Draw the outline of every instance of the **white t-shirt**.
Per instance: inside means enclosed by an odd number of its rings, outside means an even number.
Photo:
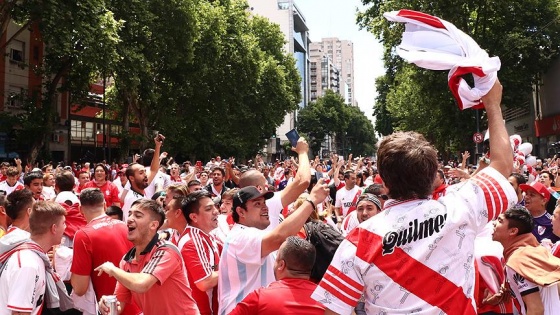
[[[113,182],[114,185],[118,188],[119,194],[119,196],[122,192],[124,188],[121,182],[120,178],[116,178]]]
[[[348,215],[348,211],[350,207],[356,207],[358,198],[356,196],[361,190],[359,186],[354,186],[351,190],[347,190],[346,187],[340,189],[336,192],[336,196],[335,207],[340,207],[342,211],[342,216],[345,217]]]
[[[273,253],[261,259],[261,249],[263,237],[268,231],[251,227],[247,227],[240,224],[235,224],[229,234],[224,245],[220,259],[218,283],[219,315],[229,314],[241,300],[254,290],[266,286],[275,280],[273,269],[275,258]]]
[[[144,196],[132,190],[129,190],[126,195],[124,201],[123,208],[122,206],[123,216],[123,222],[127,222],[128,215],[132,204],[134,201],[145,198]]]
[[[51,187],[43,186],[41,195],[43,196],[44,200],[51,200],[55,198],[56,197],[56,193],[54,189],[54,187]]]
[[[157,180],[161,178],[160,177],[161,172],[158,171],[158,174],[155,175],[153,179],[149,184],[144,190],[145,195],[148,199],[152,197],[156,191],[156,185],[161,183],[161,182]],[[130,192],[131,190],[131,185],[129,180],[125,185],[121,194],[125,192]]]
[[[326,273],[312,297],[338,314],[350,314],[360,298],[364,296],[366,314],[437,314],[463,312],[475,315],[476,307],[473,300],[475,279],[474,264],[474,240],[480,229],[488,222],[517,202],[517,196],[506,178],[492,168],[486,168],[471,179],[449,190],[445,196],[437,200],[420,199],[403,201],[389,200],[385,203],[384,211],[365,221],[352,231],[340,245]]]
[[[269,219],[270,223],[266,230],[269,231],[273,229],[280,224],[281,220],[281,216],[283,208],[281,197],[281,192],[274,192],[274,196],[266,201],[266,203],[269,213]]]
[[[42,307],[46,285],[45,274],[45,266],[43,261],[37,254],[30,250],[22,250],[13,254],[8,260],[0,278],[0,315],[11,315],[13,311],[28,312],[32,315],[40,314]]]
[[[546,287],[540,286],[526,279],[514,270],[508,266],[506,266],[506,276],[514,297],[518,302],[520,306],[521,315],[526,315],[526,308],[522,298],[523,296],[537,291],[540,295],[544,309],[544,315],[556,315],[560,310],[560,301],[558,293],[558,288],[556,283]]]
[[[4,191],[6,194],[6,196],[17,190],[21,190],[25,188],[23,184],[19,182],[15,182],[17,183],[13,186],[11,186],[6,182],[8,181],[3,181],[1,182],[0,183],[0,191]]]

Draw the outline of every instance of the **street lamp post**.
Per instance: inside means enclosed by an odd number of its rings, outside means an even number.
[[[106,77],[104,73],[103,75],[103,95],[102,99],[103,115],[102,120],[103,118],[103,160],[106,160],[106,151],[107,147],[106,132],[106,101],[105,97],[106,85]],[[110,150],[109,153],[110,155]]]

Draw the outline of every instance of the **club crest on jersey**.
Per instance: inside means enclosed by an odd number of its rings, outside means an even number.
[[[538,229],[538,234],[541,235],[543,235],[546,231],[546,227],[544,226],[538,226],[537,231]]]
[[[416,219],[408,224],[408,228],[401,229],[396,231],[387,232],[383,238],[383,255],[390,254],[394,252],[395,247],[402,246],[431,236],[435,233],[439,233],[446,223],[447,214],[442,215],[438,215],[432,218],[427,219],[421,222],[417,219]]]
[[[513,276],[514,282],[519,286],[520,284],[524,284],[525,280],[525,278],[524,277],[517,273],[516,272]]]

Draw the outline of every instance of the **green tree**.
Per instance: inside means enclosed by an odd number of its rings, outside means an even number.
[[[310,146],[314,152],[318,152],[321,148],[321,144],[325,139],[326,136],[334,137],[337,134],[342,134],[347,131],[347,128],[350,122],[350,112],[342,97],[331,90],[326,90],[325,94],[317,99],[317,101],[310,104],[305,108],[299,111],[298,118],[298,130],[309,137]]]
[[[115,10],[120,9],[118,17],[128,21],[123,29],[121,50],[125,61],[115,72],[116,91],[112,103],[125,119],[122,123],[127,123],[131,119],[139,121],[146,136],[148,129],[157,129],[167,136],[166,148],[176,154],[205,158],[218,153],[224,155],[251,156],[260,149],[282,121],[286,113],[296,109],[300,99],[299,78],[293,58],[283,52],[284,39],[279,27],[260,17],[250,17],[246,1],[208,1],[200,0],[188,1],[168,0],[166,5],[179,11],[172,14],[167,11],[155,10],[161,1],[153,1],[151,6],[142,1],[134,2],[135,13],[119,5],[120,1],[115,0]],[[172,29],[168,29],[171,15],[177,19]],[[159,56],[173,54],[169,60],[160,60]],[[183,6],[174,6],[175,1]]]
[[[350,106],[348,107],[349,115],[349,120],[348,127],[346,131],[346,137],[347,137],[349,146],[354,156],[372,156],[376,150],[377,137],[376,137],[374,128],[372,123],[358,107]]]
[[[560,12],[557,0],[518,0],[502,2],[487,1],[459,1],[450,5],[446,1],[404,0],[388,1],[372,0],[362,0],[363,4],[369,7],[358,15],[358,24],[376,35],[382,42],[385,49],[384,56],[386,75],[376,81],[376,86],[379,93],[375,103],[376,129],[385,135],[395,130],[418,130],[427,133],[429,138],[438,142],[437,146],[441,150],[466,147],[472,145],[470,137],[474,131],[474,111],[470,110],[459,113],[451,94],[446,88],[446,73],[428,71],[407,65],[394,52],[394,48],[400,43],[403,25],[388,22],[381,16],[384,12],[402,9],[412,9],[435,15],[449,21],[471,36],[491,55],[500,56],[502,63],[502,69],[499,74],[504,90],[503,102],[507,107],[525,106],[530,97],[533,85],[538,83],[539,75],[547,70],[550,65],[559,55],[560,45],[560,24],[555,22]]]
[[[28,94],[20,96],[25,98],[24,111],[14,116],[14,128],[18,129],[18,142],[27,144],[29,151],[28,161],[34,162],[42,151],[49,152],[49,143],[48,139],[54,130],[58,118],[57,101],[59,93],[67,91],[71,93],[74,101],[78,101],[88,94],[91,82],[101,73],[101,69],[112,65],[112,61],[116,59],[115,46],[118,41],[116,32],[121,25],[106,8],[103,0],[88,0],[84,1],[19,1],[3,1],[2,6],[1,18],[2,27],[1,32],[5,32],[9,19],[13,19],[25,29],[30,27],[34,30],[32,34],[44,42],[45,46],[42,60],[38,60],[38,66],[31,69],[42,78],[42,86],[30,86]]]
[[[123,20],[124,24],[119,33],[120,42],[117,48],[119,59],[119,65],[106,73],[114,78],[115,87],[110,99],[111,109],[117,112],[118,117],[122,117],[123,133],[119,135],[121,147],[121,156],[127,156],[133,136],[128,133],[131,120],[139,124],[141,131],[141,143],[146,144],[149,138],[148,130],[161,130],[158,124],[161,118],[172,116],[178,101],[171,93],[176,89],[180,89],[184,79],[184,65],[193,59],[193,43],[199,36],[199,22],[195,17],[196,1],[172,0],[135,0],[131,1],[109,0],[108,4],[117,19]]]

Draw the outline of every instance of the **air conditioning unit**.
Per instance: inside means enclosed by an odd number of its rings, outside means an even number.
[[[24,51],[12,48],[10,50],[10,61],[16,62],[21,63],[19,62],[24,62],[24,57],[23,52]]]
[[[59,143],[60,141],[60,135],[58,134],[52,134],[52,142]]]

